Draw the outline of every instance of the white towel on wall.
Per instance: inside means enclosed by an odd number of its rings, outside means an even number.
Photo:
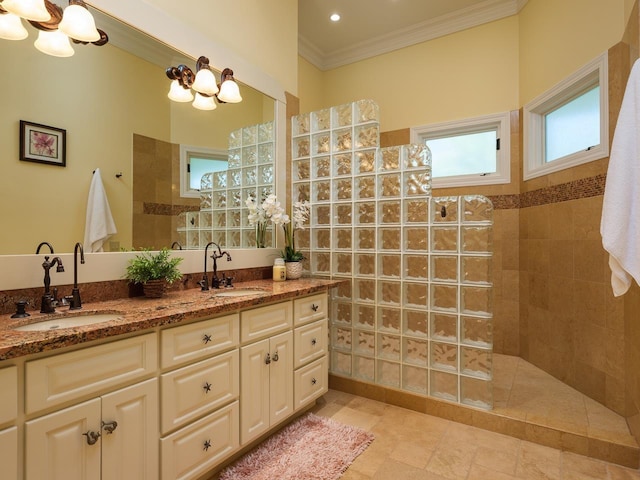
[[[117,233],[117,230],[112,216],[109,204],[101,177],[99,167],[94,172],[90,187],[87,206],[85,230],[84,243],[83,247],[85,252],[99,252],[103,251],[103,244],[108,238]]]
[[[614,296],[620,296],[627,292],[631,285],[633,278],[640,285],[640,72],[640,59],[634,65],[629,77],[613,139],[606,181],[600,230],[604,249],[609,253],[609,265],[612,272],[611,280]]]

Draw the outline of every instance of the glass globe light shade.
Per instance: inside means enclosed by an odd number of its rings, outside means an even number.
[[[190,89],[186,89],[181,86],[177,79],[171,82],[170,90],[167,97],[173,101],[180,102],[189,102],[193,100],[193,95]]]
[[[85,42],[94,42],[100,40],[100,35],[95,25],[95,21],[91,13],[82,5],[72,4],[64,9],[63,17],[57,28],[71,38]]]
[[[202,110],[213,110],[217,108],[213,96],[206,96],[196,92],[195,99],[192,105],[196,108]]]
[[[207,68],[203,68],[197,72],[192,88],[196,91],[208,95],[214,95],[219,92],[216,82],[215,76],[211,70]]]
[[[2,4],[2,8],[7,11],[25,19],[42,22],[51,20],[51,16],[46,7],[44,0],[3,0]]]
[[[37,39],[34,43],[34,45],[37,49],[46,54],[58,57],[69,57],[73,55],[74,51],[70,44],[69,38],[63,33],[58,30],[53,31],[40,31]]]
[[[239,91],[239,88],[236,82],[232,80],[225,80],[220,87],[220,92],[218,95],[219,100],[228,103],[238,103],[242,101],[242,98]]]
[[[28,33],[21,20],[17,15],[10,13],[3,14],[0,14],[0,38],[10,40],[21,40],[27,37]]]

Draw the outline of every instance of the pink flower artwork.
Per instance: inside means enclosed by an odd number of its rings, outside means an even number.
[[[55,158],[57,155],[57,140],[56,136],[41,132],[35,131],[31,131],[30,147],[30,151],[36,154]]]

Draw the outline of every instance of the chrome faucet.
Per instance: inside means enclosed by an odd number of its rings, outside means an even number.
[[[85,263],[83,247],[81,243],[75,243],[74,252],[74,283],[71,297],[69,301],[69,309],[71,310],[82,309],[82,304],[80,294],[78,286],[77,275],[78,266],[77,262],[78,258],[78,250],[80,253],[80,263],[83,264]]]
[[[49,262],[49,256],[45,256],[42,265],[45,272],[44,275],[44,293],[42,297],[40,313],[54,313],[57,303],[57,299],[55,293],[58,289],[54,289],[54,295],[50,291],[50,285],[51,281],[50,276],[50,269],[54,266],[56,266],[56,272],[64,272],[64,267],[60,258],[61,257],[55,257]]]

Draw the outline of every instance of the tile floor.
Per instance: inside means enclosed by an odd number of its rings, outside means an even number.
[[[582,480],[625,480],[640,479],[640,471],[525,441],[502,434],[496,433],[342,392],[330,390],[313,409],[316,414],[326,416],[345,423],[363,428],[374,433],[376,438],[369,448],[359,456],[343,475],[342,480],[412,480],[416,479],[433,480]]]

